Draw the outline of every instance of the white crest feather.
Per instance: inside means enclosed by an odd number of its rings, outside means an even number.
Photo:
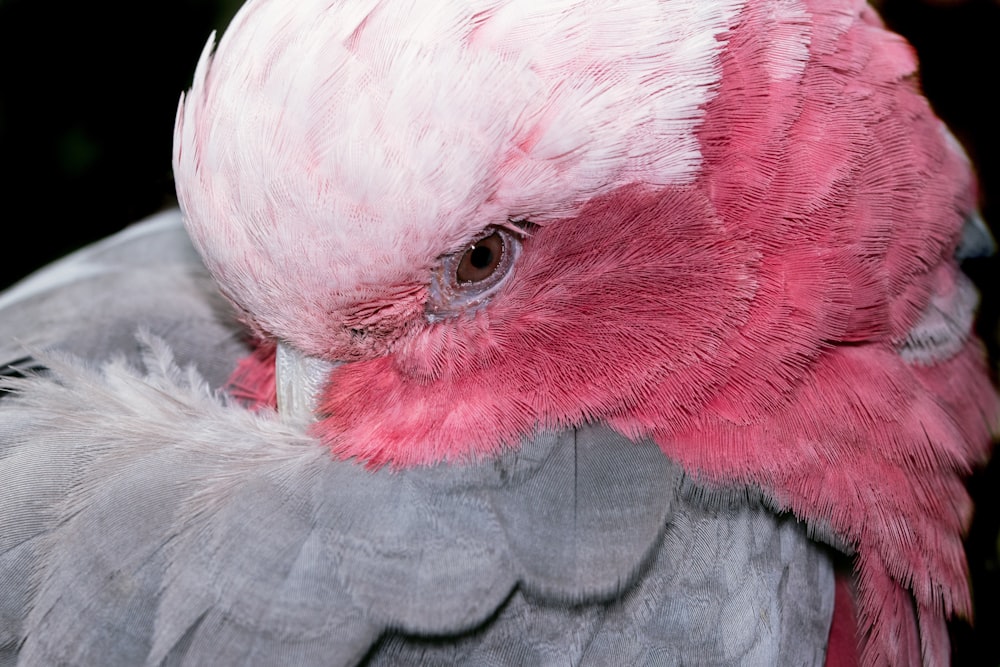
[[[720,77],[718,57],[727,31],[735,22],[743,1],[479,0],[468,2],[261,0],[248,3],[229,28],[214,56],[205,49],[191,90],[179,111],[175,140],[177,190],[193,237],[226,293],[251,313],[262,327],[313,355],[325,354],[331,314],[366,295],[375,285],[425,281],[429,265],[489,225],[528,215],[536,223],[571,214],[590,198],[629,183],[678,184],[695,179],[701,160],[695,131]]]

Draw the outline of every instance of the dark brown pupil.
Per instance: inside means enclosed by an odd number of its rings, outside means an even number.
[[[471,251],[470,260],[471,264],[477,269],[487,269],[493,260],[493,251],[489,248],[485,246],[475,246]]]
[[[504,244],[503,239],[499,233],[494,233],[478,241],[464,253],[456,271],[456,277],[459,283],[471,283],[483,281],[491,276],[498,266],[502,258]]]

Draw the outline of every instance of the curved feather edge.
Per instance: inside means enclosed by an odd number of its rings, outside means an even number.
[[[54,353],[44,358],[52,376],[4,380],[14,395],[0,402],[0,478],[5,489],[0,536],[0,580],[6,583],[0,612],[13,621],[0,644],[22,643],[18,664],[267,664],[277,660],[302,664],[371,664],[434,637],[452,636],[454,647],[479,655],[531,619],[535,634],[527,633],[518,648],[543,657],[566,628],[574,628],[580,664],[598,664],[609,655],[656,655],[656,648],[750,664],[794,650],[820,665],[833,603],[833,578],[826,552],[808,540],[799,525],[752,505],[721,512],[686,503],[680,496],[681,471],[650,443],[631,443],[600,424],[529,439],[521,449],[478,464],[377,471],[329,457],[328,450],[269,413],[250,413],[214,391],[192,367],[180,368],[163,342],[145,334],[144,372],[119,359],[97,367]],[[454,636],[480,637],[476,648]]]

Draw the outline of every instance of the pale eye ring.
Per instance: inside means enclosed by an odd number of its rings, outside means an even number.
[[[515,232],[503,227],[490,227],[476,240],[459,252],[443,257],[433,273],[426,310],[428,319],[433,321],[473,310],[487,303],[506,280],[520,252],[520,239]]]

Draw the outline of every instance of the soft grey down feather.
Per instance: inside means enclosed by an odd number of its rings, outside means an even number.
[[[240,332],[188,244],[174,212],[67,260],[0,298],[0,363],[33,354],[52,370],[42,377],[10,380],[12,394],[0,401],[0,665],[527,665],[822,664],[833,604],[833,574],[827,549],[809,540],[801,524],[756,505],[700,504],[681,471],[650,443],[632,443],[599,424],[535,436],[495,460],[393,471],[333,460],[320,444],[270,413],[252,414],[216,392],[245,347]]]

